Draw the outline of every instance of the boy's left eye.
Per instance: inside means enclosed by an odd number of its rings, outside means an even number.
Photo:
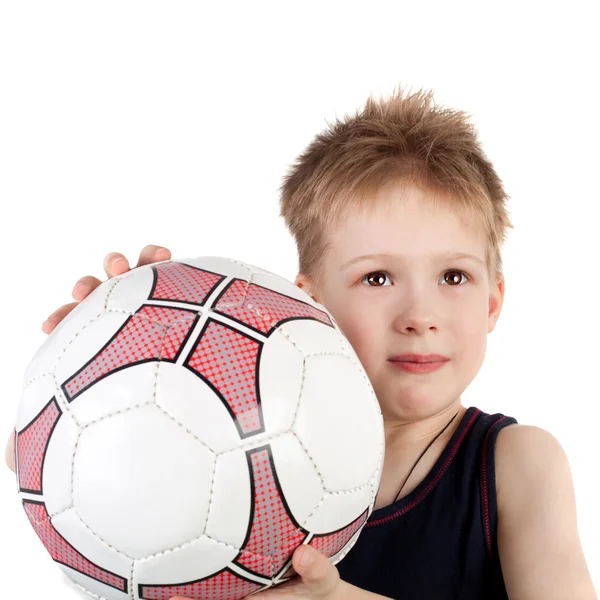
[[[380,282],[375,285],[368,284],[369,287],[381,287],[385,286],[381,282],[382,278],[385,282],[385,277],[390,277],[383,271],[375,271],[369,273],[365,275],[361,281],[362,284],[367,278],[369,282],[376,281]]]
[[[452,269],[445,272],[442,280],[447,282],[446,275],[453,274],[453,278],[450,278],[451,284],[447,283],[444,285],[449,285],[452,287],[456,287],[462,285],[471,279],[464,271],[456,269]],[[386,278],[389,280],[389,275],[384,271],[374,271],[365,275],[361,281],[362,284],[365,280],[372,281],[378,281],[377,285],[371,285],[369,282],[369,287],[383,287],[386,285],[381,281],[385,282]],[[458,279],[456,276],[458,273]]]
[[[461,285],[465,283],[470,280],[470,278],[467,274],[460,270],[452,269],[454,270],[447,271],[444,274],[444,281],[446,281],[445,276],[449,273],[454,274],[458,274],[464,278],[464,282],[459,276],[457,285]],[[456,283],[456,277],[455,277],[451,279]]]

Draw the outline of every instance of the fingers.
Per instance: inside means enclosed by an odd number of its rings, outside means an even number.
[[[108,278],[110,278],[121,274],[129,270],[129,264],[125,256],[120,253],[113,252],[108,254],[105,258],[103,263],[103,267]]]
[[[148,264],[161,261],[168,260],[171,258],[171,252],[166,248],[156,245],[147,245],[141,251],[136,268]]]
[[[158,245],[147,245],[142,250],[139,257],[138,262],[135,268],[145,265],[171,259],[171,251]],[[109,278],[122,274],[129,270],[130,268],[127,258],[123,254],[114,252],[109,254],[105,257],[103,266],[106,273]]]
[[[80,302],[102,283],[98,278],[91,276],[84,276],[77,281],[72,292],[72,296],[76,301]]]
[[[83,300],[102,283],[98,278],[91,276],[84,276],[77,281],[72,291],[72,295],[76,302],[61,306],[58,310],[51,314],[42,326],[42,330],[49,335],[61,321]],[[122,274],[130,270],[128,259],[121,253],[113,252],[104,257],[103,267],[108,279]],[[166,248],[156,245],[147,245],[141,251],[136,268],[145,265],[167,260],[171,259],[171,252]]]
[[[50,315],[46,321],[42,324],[42,329],[45,333],[50,334],[59,323],[80,303],[78,302],[74,302],[62,306]]]
[[[42,325],[42,331],[47,334],[50,334],[61,321],[87,296],[102,283],[99,279],[92,276],[84,276],[78,280],[72,292],[72,295],[76,302],[68,304],[62,306],[49,316],[47,320]]]
[[[6,445],[5,456],[6,462],[8,466],[12,471],[16,473],[16,464],[14,450],[14,431],[12,431],[10,435]]]

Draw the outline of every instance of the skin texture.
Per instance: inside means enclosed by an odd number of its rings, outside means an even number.
[[[486,240],[447,208],[443,198],[415,186],[405,187],[391,182],[379,189],[368,210],[350,212],[342,223],[333,224],[328,233],[329,248],[324,256],[319,275],[320,285],[303,274],[297,275],[296,284],[329,310],[353,347],[368,374],[382,409],[386,439],[386,452],[381,483],[375,509],[393,502],[400,486],[427,445],[458,412],[457,417],[446,431],[430,448],[404,486],[400,498],[411,492],[428,473],[452,435],[466,409],[461,404],[461,394],[479,371],[485,355],[488,333],[493,331],[501,310],[504,293],[504,279],[490,281],[485,263]],[[450,359],[440,370],[427,374],[412,374],[400,370],[388,360],[401,353],[440,354]],[[444,258],[449,252],[461,252],[473,255],[480,260]],[[369,254],[385,254],[378,258],[370,258],[345,268],[346,262]]]
[[[324,258],[321,272],[322,289],[316,289],[308,277],[299,274],[295,282],[330,311],[355,350],[370,378],[382,408],[386,427],[393,437],[413,436],[428,429],[437,415],[460,400],[460,395],[479,371],[485,355],[488,334],[493,330],[500,313],[504,292],[504,282],[489,283],[485,266],[467,259],[435,259],[434,254],[456,251],[470,253],[484,261],[485,240],[470,230],[443,205],[430,210],[427,200],[431,194],[413,186],[407,190],[389,184],[377,192],[374,209],[365,214],[351,213],[344,223],[334,226],[329,236],[330,247]],[[451,360],[439,371],[425,375],[405,373],[392,366],[388,360],[391,356],[406,352],[442,354]],[[389,253],[390,257],[366,260],[343,270],[343,265],[352,258],[372,253]],[[388,274],[382,282],[363,280],[368,274]],[[471,279],[458,278],[458,271],[466,272]]]
[[[391,182],[377,192],[373,209],[352,213],[329,231],[329,245],[319,272],[320,284],[299,273],[295,283],[329,310],[352,345],[369,376],[381,405],[386,435],[386,456],[376,508],[392,503],[398,486],[428,443],[459,410],[454,426],[438,439],[414,471],[401,497],[409,493],[423,480],[443,450],[462,415],[461,394],[477,374],[484,360],[488,334],[493,331],[501,311],[505,288],[502,276],[490,277],[484,265],[467,259],[442,259],[435,255],[458,251],[472,254],[484,261],[485,240],[445,206],[442,199],[418,187],[404,188]],[[499,432],[495,449],[498,516],[498,548],[507,591],[511,600],[597,599],[578,536],[572,476],[563,450],[550,433],[534,426],[512,425]],[[436,353],[451,359],[442,369],[425,375],[398,371],[388,360],[391,356],[407,352],[423,354]],[[353,258],[374,253],[387,255],[358,262],[347,269],[343,266]]]
[[[460,396],[480,370],[486,353],[487,335],[493,331],[501,311],[505,287],[502,276],[489,277],[485,264],[468,258],[443,258],[450,252],[464,252],[485,260],[486,240],[444,205],[444,199],[418,187],[401,187],[392,182],[379,189],[370,210],[348,212],[344,221],[333,225],[328,232],[329,245],[320,267],[320,286],[303,273],[297,275],[296,284],[329,310],[355,350],[374,387],[384,418],[386,449],[382,478],[375,509],[390,503],[421,452],[456,414],[452,426],[431,446],[406,483],[401,497],[411,492],[422,481],[444,449],[465,411]],[[510,600],[592,599],[596,597],[578,538],[573,487],[568,463],[560,445],[547,431],[515,424],[500,431],[496,445],[498,521],[498,549]],[[300,547],[294,554],[294,567],[299,576],[282,586],[254,595],[266,599],[351,599],[384,598],[341,581],[336,568],[316,550],[310,567],[299,565]],[[391,356],[409,352],[422,354],[437,353],[450,359],[440,370],[425,375],[403,372],[389,362]],[[126,262],[110,267],[105,258],[106,273],[111,277],[128,269]],[[350,259],[373,253],[384,255],[343,267]],[[71,305],[66,305],[53,314],[55,325]],[[89,286],[86,295],[101,281],[82,277]],[[149,250],[144,254],[145,260],[164,260]]]

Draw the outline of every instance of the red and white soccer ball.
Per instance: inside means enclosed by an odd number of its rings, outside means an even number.
[[[383,423],[379,405],[362,365],[330,314],[294,284],[274,274],[235,260],[218,257],[201,257],[143,266],[104,282],[70,313],[45,341],[27,368],[16,426],[17,483],[26,514],[49,554],[78,586],[96,597],[112,600],[165,600],[175,595],[199,599],[237,600],[290,578],[292,552],[299,544],[311,544],[337,564],[352,547],[373,508],[381,475],[384,447]]]

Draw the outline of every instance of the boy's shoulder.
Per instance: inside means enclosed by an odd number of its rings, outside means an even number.
[[[514,499],[515,495],[523,492],[525,488],[541,487],[547,487],[548,478],[566,480],[572,478],[567,458],[563,448],[555,436],[545,429],[536,426],[519,424],[510,424],[500,430],[496,439],[495,452],[496,493],[499,510],[510,498]]]
[[[496,440],[495,455],[496,499],[498,520],[497,541],[503,574],[509,595],[537,598],[590,598],[595,597],[578,534],[574,488],[568,459],[560,443],[550,432],[536,426],[512,424],[500,429]]]

